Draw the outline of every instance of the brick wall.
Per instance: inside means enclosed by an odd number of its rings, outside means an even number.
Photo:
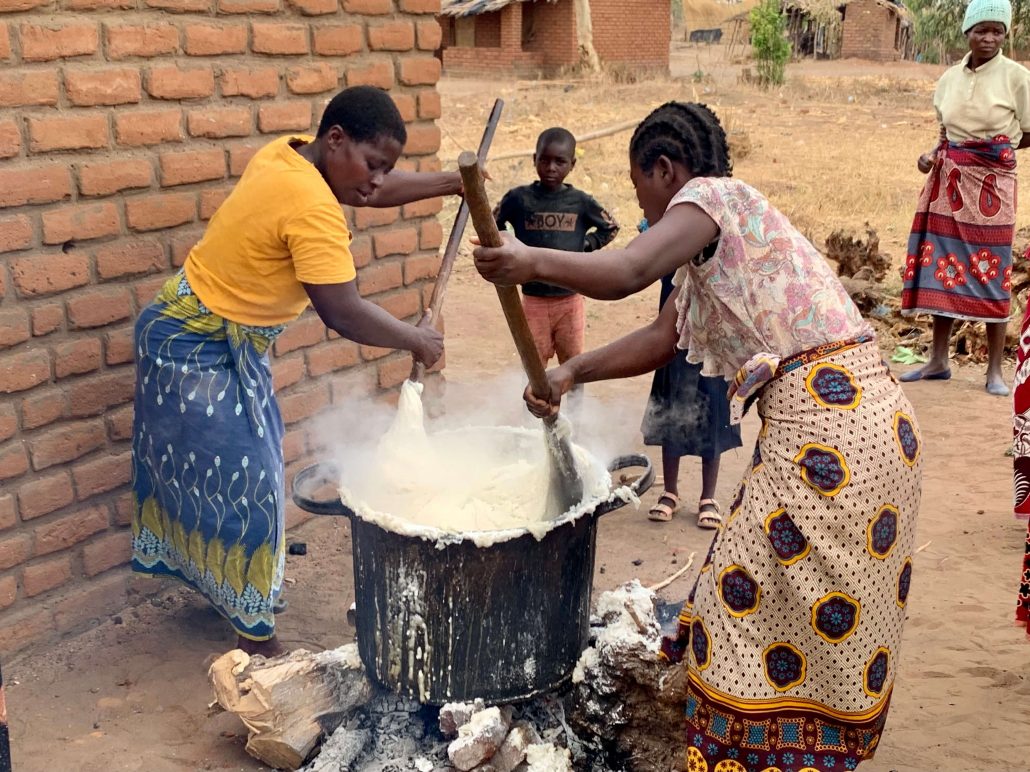
[[[591,0],[594,45],[602,64],[668,72],[671,31],[671,15],[670,0]]]
[[[881,61],[893,61],[901,59],[902,52],[895,47],[896,33],[898,20],[895,14],[876,0],[855,0],[845,7],[844,19],[842,23],[841,58],[858,58]]]
[[[498,12],[476,16],[476,48],[454,47],[452,37],[443,53],[443,63],[448,72],[473,74],[484,71],[552,74],[579,63],[575,10],[571,0],[559,0],[555,3],[539,1],[513,2]],[[671,29],[669,0],[591,0],[595,48],[603,64],[628,69],[668,71]],[[504,30],[512,31],[507,44],[497,38],[504,37]]]
[[[129,556],[129,446],[133,396],[132,321],[185,255],[256,149],[281,133],[311,131],[325,103],[339,87],[364,83],[390,88],[410,128],[404,168],[438,169],[440,99],[436,91],[439,0],[0,0],[0,655],[82,627],[127,604],[153,581],[133,579],[124,566]],[[308,421],[319,411],[354,396],[354,388],[389,389],[401,383],[411,365],[407,355],[341,341],[310,313],[290,326],[275,346],[274,374],[288,431],[284,444],[289,478],[314,448]],[[396,209],[349,211],[360,292],[399,317],[414,319],[425,303],[438,267],[439,200]],[[305,515],[291,506],[287,523],[296,525]]]

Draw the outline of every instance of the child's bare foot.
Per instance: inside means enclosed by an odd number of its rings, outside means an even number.
[[[287,649],[282,644],[274,634],[271,638],[263,641],[257,641],[238,636],[237,643],[237,648],[242,650],[252,656],[259,655],[268,658],[272,658],[287,653]]]

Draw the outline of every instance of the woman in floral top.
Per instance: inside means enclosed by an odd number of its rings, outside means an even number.
[[[631,176],[649,228],[625,248],[590,256],[529,248],[508,236],[500,249],[476,249],[476,266],[486,279],[503,285],[540,279],[600,299],[617,299],[642,290],[670,271],[677,271],[677,295],[650,325],[549,371],[550,395],[525,394],[530,408],[537,416],[552,412],[573,384],[644,374],[680,355],[730,382],[731,413],[736,422],[754,402],[763,421],[753,458],[681,616],[679,637],[663,646],[663,656],[687,667],[686,735],[688,768],[694,772],[740,772],[751,769],[848,771],[872,756],[879,740],[891,696],[911,576],[913,539],[920,494],[920,443],[912,408],[882,361],[871,330],[821,255],[758,190],[718,172],[730,168],[725,135],[714,113],[700,104],[669,103],[657,109],[638,126],[630,146]]]

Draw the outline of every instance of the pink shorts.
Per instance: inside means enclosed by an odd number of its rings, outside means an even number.
[[[584,347],[585,307],[583,296],[575,294],[570,296],[556,297],[540,297],[523,295],[522,300],[528,323],[541,359],[546,366],[552,356],[557,355],[559,363],[563,363],[572,357],[582,353]]]

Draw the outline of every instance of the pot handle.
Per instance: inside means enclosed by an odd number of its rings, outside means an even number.
[[[649,490],[654,481],[655,473],[653,466],[649,458],[643,454],[628,454],[616,458],[608,464],[609,473],[614,473],[622,469],[637,467],[643,468],[643,472],[629,487],[637,497]],[[627,502],[620,497],[613,497],[599,505],[594,511],[595,518],[625,506]]]
[[[317,463],[303,469],[294,476],[292,499],[300,508],[313,514],[352,517],[354,512],[344,505],[338,496],[332,500],[318,500],[311,498],[311,494],[319,488],[327,484],[334,485],[340,478],[340,470],[336,465],[325,463]]]

